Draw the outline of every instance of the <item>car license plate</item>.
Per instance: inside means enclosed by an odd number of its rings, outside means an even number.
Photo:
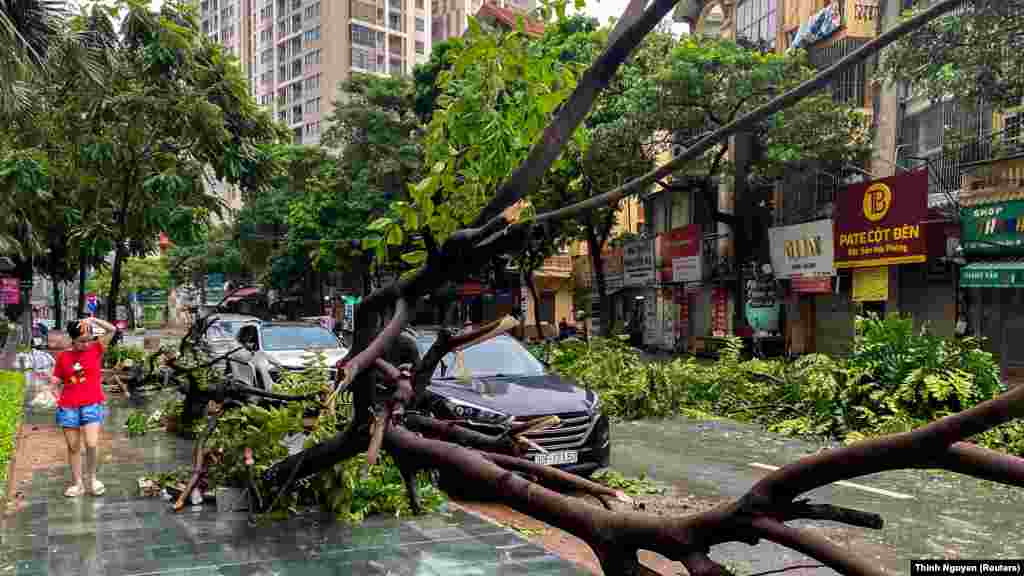
[[[574,450],[569,450],[567,451],[562,451],[536,454],[534,457],[535,462],[540,464],[553,465],[572,464],[578,462],[578,453]]]

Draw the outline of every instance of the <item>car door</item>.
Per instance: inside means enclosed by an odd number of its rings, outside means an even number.
[[[231,356],[231,372],[234,379],[248,386],[256,386],[255,371],[253,360],[253,354],[252,350],[258,350],[259,346],[258,327],[254,324],[241,327],[237,337],[238,342],[245,347]]]

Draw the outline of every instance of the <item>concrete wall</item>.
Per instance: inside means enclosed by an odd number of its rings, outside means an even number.
[[[955,325],[955,293],[951,276],[944,279],[934,277],[930,278],[927,273],[927,265],[905,265],[900,267],[899,281],[900,287],[899,311],[903,314],[913,315],[915,330],[927,323],[930,332],[945,337],[953,337]]]

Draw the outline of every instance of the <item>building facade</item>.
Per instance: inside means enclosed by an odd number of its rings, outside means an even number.
[[[423,0],[203,0],[199,3],[201,30],[238,58],[258,103],[271,111],[275,118],[293,131],[295,144],[318,144],[340,83],[353,71],[389,75],[409,75],[416,64],[426,61],[430,51],[430,5]]]

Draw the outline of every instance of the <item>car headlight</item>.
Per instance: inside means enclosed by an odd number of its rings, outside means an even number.
[[[507,415],[465,402],[451,399],[444,399],[443,402],[445,409],[456,418],[491,424],[496,423],[501,423],[511,418]]]

